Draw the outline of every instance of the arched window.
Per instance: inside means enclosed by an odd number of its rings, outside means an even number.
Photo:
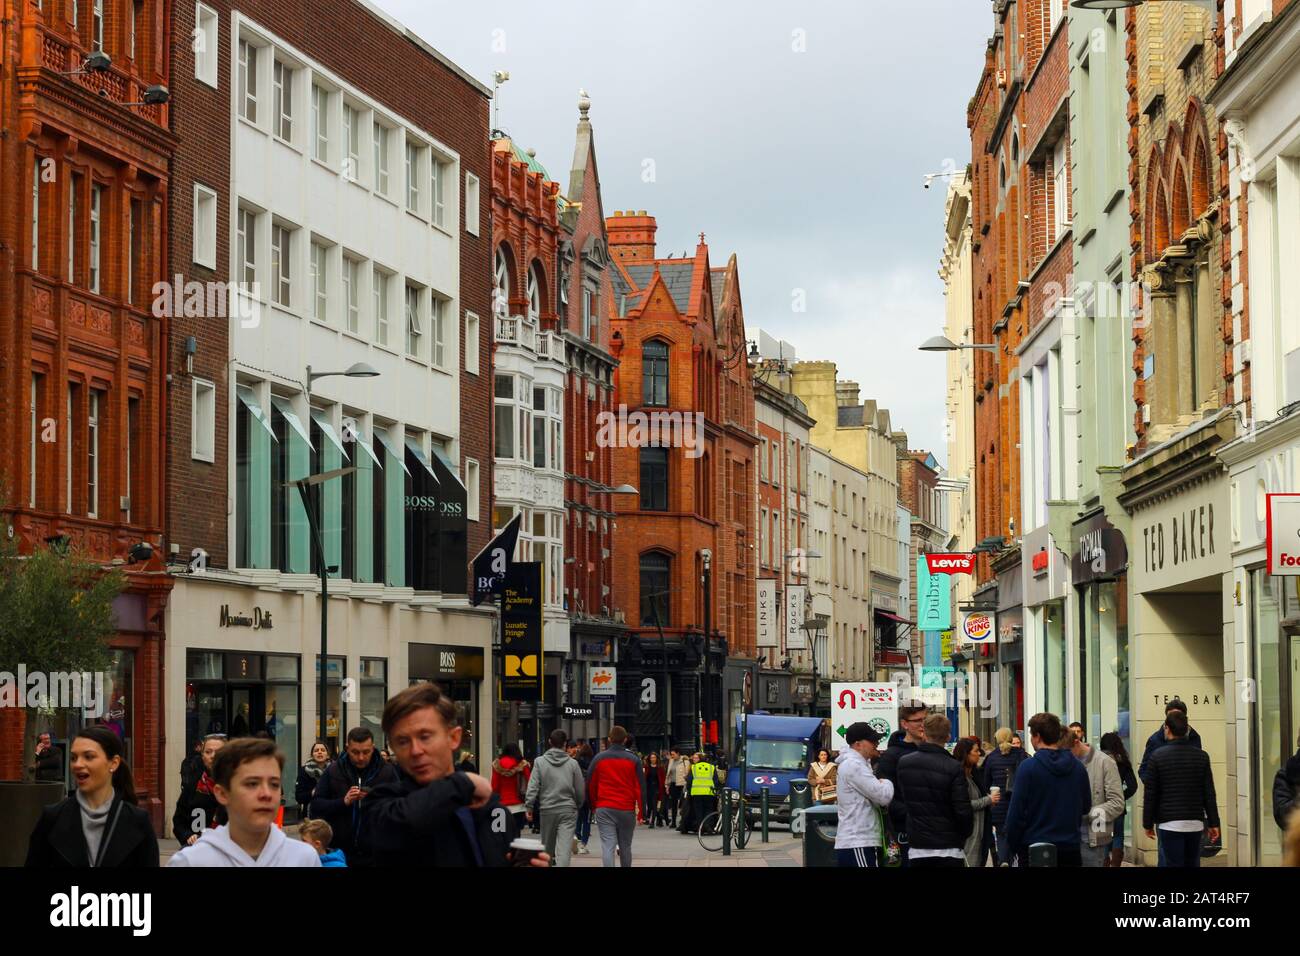
[[[669,349],[667,344],[658,340],[652,340],[644,343],[642,350],[643,404],[649,406],[668,406],[669,360]]]
[[[639,568],[640,622],[641,626],[671,626],[671,557],[661,552],[648,552],[641,555]]]
[[[504,249],[499,247],[496,257],[494,290],[493,295],[493,310],[495,315],[501,318],[507,317],[509,313],[509,306],[511,279],[509,262]]]
[[[542,310],[542,282],[538,267],[535,265],[529,269],[527,284],[528,308],[528,319],[534,323],[539,320]]]
[[[640,481],[639,495],[640,509],[644,511],[667,511],[669,507],[668,481],[669,473],[668,448],[664,447],[642,447],[639,451]]]
[[[1013,133],[1013,138],[1011,146],[1011,157],[1013,162],[1018,162],[1019,158],[1019,144],[1018,133]]]

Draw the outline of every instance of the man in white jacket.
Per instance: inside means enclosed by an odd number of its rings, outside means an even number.
[[[839,866],[854,868],[878,868],[883,865],[882,834],[879,810],[887,806],[893,798],[894,788],[890,781],[877,779],[869,761],[879,755],[877,746],[882,736],[866,722],[851,724],[844,735],[849,748],[837,757],[838,826],[835,845]]]
[[[319,857],[313,847],[304,842],[289,840],[275,822],[281,799],[281,777],[285,758],[273,741],[259,738],[242,738],[229,743],[219,751],[213,763],[214,796],[228,811],[228,825],[205,830],[199,840],[181,850],[168,861],[168,867],[320,867]]]
[[[1122,779],[1116,763],[1110,756],[1084,742],[1081,725],[1071,724],[1067,731],[1070,736],[1070,750],[1083,763],[1087,772],[1092,796],[1092,803],[1089,813],[1082,818],[1080,832],[1080,846],[1082,867],[1102,867],[1112,842],[1114,821],[1125,811]]]

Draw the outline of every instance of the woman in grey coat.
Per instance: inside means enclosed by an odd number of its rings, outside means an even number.
[[[989,824],[989,808],[1000,801],[1000,794],[986,794],[974,773],[978,766],[981,755],[975,741],[964,737],[956,743],[952,752],[963,768],[974,814],[974,823],[963,849],[967,867],[984,867],[988,848],[985,832]]]

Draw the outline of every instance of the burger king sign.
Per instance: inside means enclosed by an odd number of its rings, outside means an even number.
[[[965,640],[975,643],[984,643],[992,641],[995,632],[991,615],[981,612],[972,612],[965,615],[962,622],[962,634]]]

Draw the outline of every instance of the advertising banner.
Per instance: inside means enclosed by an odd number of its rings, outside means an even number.
[[[916,628],[920,631],[940,631],[948,629],[952,626],[951,604],[951,575],[947,573],[931,574],[926,556],[920,556],[916,561],[917,587],[917,615]]]
[[[503,674],[500,688],[502,701],[540,701],[542,696],[543,586],[541,562],[517,562],[510,567],[504,581],[504,605],[502,615],[502,640]]]
[[[777,623],[776,594],[776,581],[772,579],[757,579],[757,628],[756,647],[779,647],[780,643],[779,631]]]
[[[897,729],[898,705],[898,686],[893,683],[837,683],[831,685],[831,706],[832,748],[841,751],[848,748],[844,735],[851,724],[865,721],[881,734],[880,750],[886,749],[889,736]]]
[[[807,650],[807,638],[802,626],[805,622],[805,607],[808,588],[804,585],[787,585],[786,592],[786,651]]]
[[[588,698],[593,702],[611,701],[615,700],[617,687],[616,668],[612,666],[591,667],[589,671]]]

